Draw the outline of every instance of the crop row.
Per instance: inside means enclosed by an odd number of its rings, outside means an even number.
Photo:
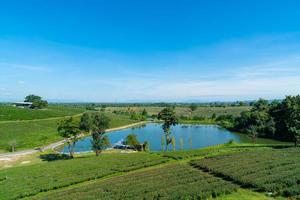
[[[247,152],[216,156],[216,157],[193,161],[190,163],[194,166],[213,173],[226,179],[234,181],[245,187],[252,187],[262,191],[270,192],[275,195],[290,196],[295,196],[300,194],[300,148],[290,148],[286,149],[279,149],[273,150],[269,149]]]
[[[154,155],[143,153],[136,154],[114,154],[112,155],[104,154],[97,158],[93,156],[91,157],[78,158],[73,160],[56,161],[23,167],[18,167],[0,171],[0,195],[0,199],[16,199],[28,196],[32,196],[42,192],[56,189],[79,183],[90,180],[96,179],[116,173],[121,172],[125,172],[166,162],[168,159]]]
[[[132,200],[137,199],[205,199],[231,193],[238,188],[233,184],[211,175],[195,169],[186,164],[180,164],[173,164],[153,169],[149,169],[125,175],[112,178],[104,181],[100,181],[84,186],[64,191],[51,193],[46,196],[38,198],[36,199],[43,199],[47,200],[74,199],[101,199],[106,200],[113,199],[117,199],[121,200],[128,199]]]

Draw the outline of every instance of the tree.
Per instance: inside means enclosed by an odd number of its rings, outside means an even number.
[[[38,102],[42,100],[42,97],[35,95],[31,94],[31,95],[26,96],[24,102]]]
[[[196,104],[195,105],[194,103],[190,105],[189,108],[191,110],[191,114],[198,108]]]
[[[26,96],[24,101],[27,102],[31,102],[32,104],[32,108],[40,109],[45,108],[48,106],[48,102],[44,100],[42,100],[42,97],[35,95],[29,95],[27,96]]]
[[[300,140],[300,95],[296,95],[298,96],[287,96],[286,98],[282,103],[282,108],[284,112],[284,116],[282,116],[284,119],[285,124],[289,133],[292,135],[294,142],[295,146],[297,146],[297,145]]]
[[[134,147],[140,144],[138,140],[137,139],[137,135],[135,134],[130,134],[128,135],[127,136],[125,142],[126,145],[133,146]]]
[[[158,118],[159,120],[163,120],[163,123],[162,128],[164,132],[165,136],[166,145],[165,146],[166,151],[168,150],[168,146],[171,142],[171,126],[174,126],[178,124],[178,119],[174,110],[173,108],[168,107],[166,108],[165,108],[161,111],[158,114]]]
[[[256,143],[256,139],[258,134],[257,129],[257,127],[253,125],[251,125],[247,130],[247,132],[252,141],[252,143],[256,144],[254,143]]]
[[[145,108],[144,108],[141,114],[143,115],[141,116],[147,117],[148,115],[148,114]]]
[[[59,123],[57,130],[60,136],[62,136],[66,141],[68,145],[69,153],[71,158],[74,158],[74,149],[75,145],[79,138],[80,130],[77,122],[71,117],[68,118],[63,120]]]
[[[79,125],[80,129],[86,132],[89,132],[91,135],[92,121],[91,114],[86,112],[81,116],[81,117]]]
[[[109,127],[110,119],[103,113],[94,113],[92,116],[91,126],[92,136],[92,147],[97,156],[106,148],[110,145],[109,142],[109,140],[107,136],[105,136],[105,132]]]

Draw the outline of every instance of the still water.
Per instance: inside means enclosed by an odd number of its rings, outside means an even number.
[[[245,136],[231,132],[218,126],[214,125],[186,125],[183,124],[172,127],[172,134],[175,138],[176,144],[176,149],[180,149],[183,147],[185,150],[190,149],[194,149],[211,146],[219,144],[224,144],[230,140],[234,140],[236,142],[245,142]],[[158,151],[162,150],[162,138],[164,134],[161,127],[161,124],[150,123],[145,125],[116,131],[108,133],[107,134],[109,138],[112,145],[117,143],[123,140],[125,140],[126,136],[133,133],[137,135],[138,140],[142,143],[146,141],[149,143],[150,149],[152,151]],[[85,137],[77,142],[75,148],[75,152],[82,152],[91,151],[91,137]],[[67,146],[61,152],[68,152]],[[169,145],[169,148],[172,149],[172,145]]]

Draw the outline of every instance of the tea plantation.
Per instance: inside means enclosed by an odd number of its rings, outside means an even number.
[[[98,157],[92,156],[82,157],[71,160],[63,160],[47,162],[24,167],[17,167],[0,171],[0,199],[17,199],[38,194],[38,193],[56,189],[72,185],[91,180],[97,179],[117,173],[126,172],[167,162],[168,159],[154,155],[143,153],[137,154],[105,154]],[[47,159],[46,154],[42,159]]]
[[[193,161],[190,163],[195,167],[204,170],[224,179],[232,181],[243,187],[253,188],[259,191],[267,192],[275,196],[279,195],[287,197],[296,196],[300,196],[300,148],[288,148],[286,149],[266,149],[226,155],[220,155],[215,157]]]
[[[181,164],[172,164],[158,168],[147,170],[113,178],[106,180],[93,183],[86,186],[52,194],[37,199],[53,200],[64,199],[83,199],[120,199],[136,200],[143,199],[205,199],[227,194],[237,190],[237,186],[207,173],[202,172],[191,167],[189,165],[180,163]]]

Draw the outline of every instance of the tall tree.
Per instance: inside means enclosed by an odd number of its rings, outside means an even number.
[[[44,100],[42,100],[42,97],[35,95],[30,95],[26,96],[24,101],[27,102],[31,102],[32,104],[32,108],[38,108],[36,109],[46,108],[48,106],[48,102]]]
[[[191,116],[195,110],[196,111],[198,107],[197,106],[197,105],[193,103],[193,104],[190,105],[189,108],[191,112]]]
[[[65,119],[60,122],[57,129],[60,136],[64,137],[68,145],[69,153],[71,158],[75,157],[74,156],[74,149],[75,145],[79,138],[80,130],[77,122],[71,117],[66,119]]]
[[[105,132],[109,127],[110,119],[103,113],[94,113],[92,116],[91,128],[92,134],[92,147],[97,156],[106,148],[110,145],[109,142],[109,140],[107,136],[105,136]]]
[[[298,96],[287,96],[285,100],[282,103],[282,109],[284,110],[284,114],[283,118],[285,119],[284,121],[286,125],[288,132],[292,135],[294,142],[295,146],[297,146],[297,145],[300,140],[300,95],[296,95]]]
[[[177,117],[175,112],[173,108],[168,107],[166,108],[165,108],[161,111],[158,114],[158,118],[159,120],[163,120],[163,123],[162,128],[164,132],[165,136],[165,142],[166,140],[165,148],[166,152],[168,149],[168,145],[172,142],[171,135],[171,126],[174,126],[178,124],[178,117]]]
[[[90,113],[86,112],[81,116],[81,117],[79,125],[80,129],[86,132],[89,132],[91,135],[92,123],[92,117]]]

